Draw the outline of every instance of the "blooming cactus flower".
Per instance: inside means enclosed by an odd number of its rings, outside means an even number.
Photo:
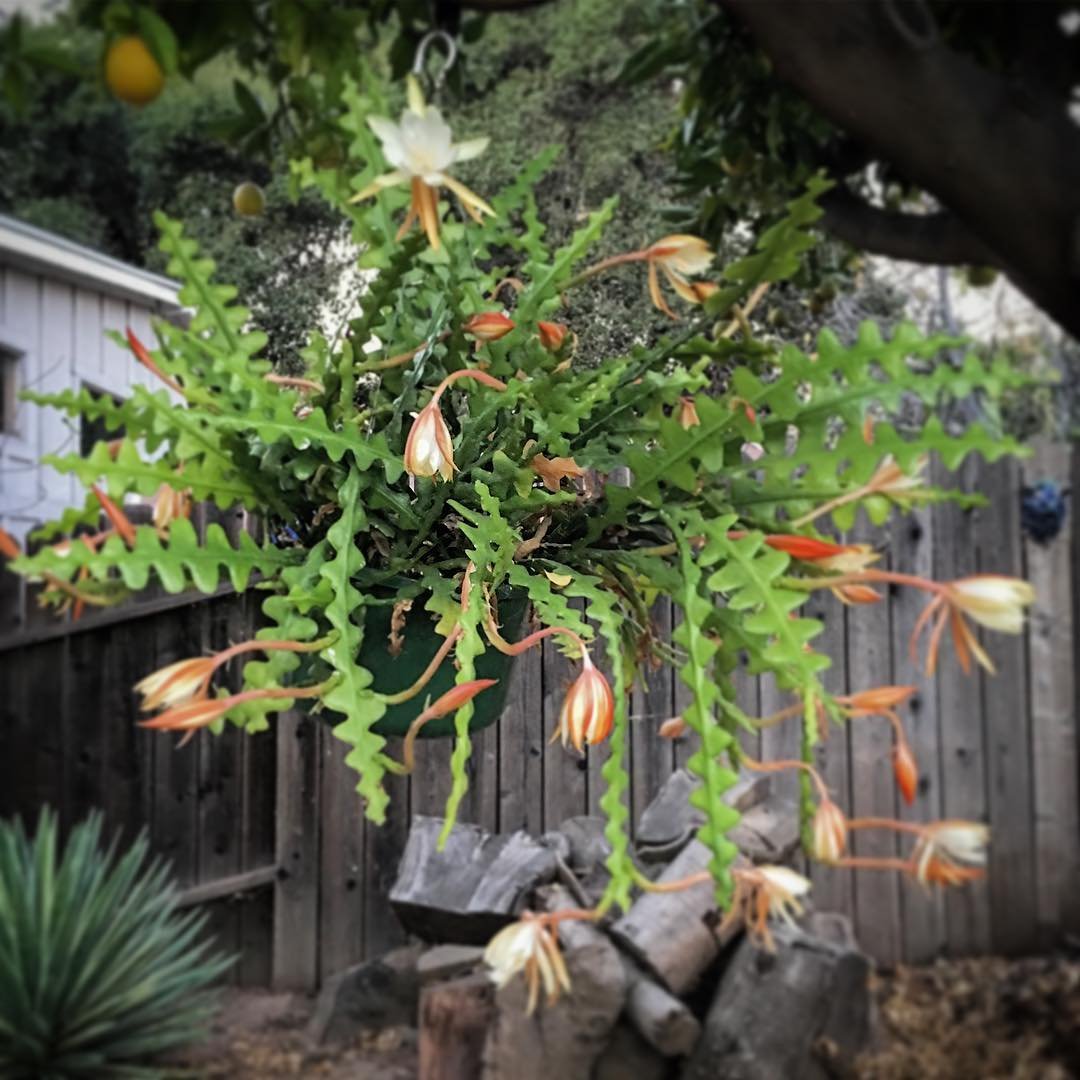
[[[810,891],[811,883],[807,878],[785,867],[770,865],[764,865],[735,872],[736,887],[733,902],[721,925],[720,930],[741,922],[752,940],[769,951],[774,951],[775,945],[768,924],[770,918],[777,917],[794,926],[794,916],[801,915],[803,909],[800,899]]]
[[[1024,624],[1024,609],[1034,603],[1035,595],[1032,585],[1022,580],[1000,575],[986,574],[959,579],[946,585],[946,596],[953,607],[986,627],[1007,633],[1018,634],[1022,632]]]
[[[151,673],[135,684],[134,690],[143,696],[142,709],[148,711],[164,706],[170,708],[186,703],[196,698],[204,698],[209,680],[218,663],[217,656],[184,659],[166,666]]]
[[[503,928],[490,941],[484,952],[484,960],[491,970],[490,977],[498,988],[505,986],[519,973],[524,973],[528,989],[527,1016],[535,1010],[542,985],[549,1004],[553,1004],[563,991],[570,992],[569,974],[557,942],[556,932],[545,925],[539,918],[527,913],[521,919]]]
[[[446,481],[451,480],[456,467],[453,458],[453,448],[450,432],[442,416],[437,398],[433,398],[431,402],[418,414],[408,435],[404,452],[404,466],[409,475],[423,477],[440,477]]]
[[[408,83],[408,107],[404,110],[398,123],[382,116],[372,115],[367,118],[368,125],[380,140],[391,171],[378,177],[351,198],[352,202],[361,201],[388,187],[408,183],[411,187],[411,200],[407,215],[398,234],[399,240],[415,221],[419,220],[433,249],[440,248],[437,188],[445,187],[453,192],[473,219],[481,221],[483,213],[494,217],[495,211],[474,192],[449,175],[448,170],[456,164],[479,156],[487,147],[490,140],[486,136],[454,144],[451,130],[436,107],[426,104],[417,81],[410,75]]]
[[[944,820],[927,826],[913,855],[914,876],[922,884],[958,885],[981,877],[986,860],[986,850],[989,840],[989,829],[983,824],[959,820]]]
[[[614,699],[612,691],[604,675],[594,666],[587,651],[583,655],[583,669],[566,694],[560,713],[557,728],[553,739],[560,736],[564,748],[569,742],[580,754],[586,744],[592,745],[600,742],[609,735],[612,729],[614,716]]]
[[[693,304],[701,303],[716,290],[715,284],[704,282],[690,282],[689,277],[702,274],[711,266],[714,256],[706,241],[696,236],[684,234],[674,234],[662,238],[645,250],[645,258],[649,265],[648,278],[650,297],[657,308],[673,319],[678,318],[667,304],[660,290],[657,269],[661,271],[674,290],[686,301]]]

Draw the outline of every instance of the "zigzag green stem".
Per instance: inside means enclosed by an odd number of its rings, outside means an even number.
[[[372,674],[356,662],[363,638],[363,629],[353,616],[364,605],[363,597],[352,583],[352,576],[364,566],[365,560],[354,539],[367,523],[360,495],[362,473],[355,466],[350,469],[340,493],[341,515],[327,533],[327,539],[337,554],[319,568],[320,575],[333,588],[333,599],[324,607],[327,620],[341,638],[322,651],[321,656],[342,678],[324,698],[325,706],[341,713],[347,718],[333,729],[335,735],[353,747],[345,759],[359,774],[358,790],[365,801],[365,813],[370,820],[382,824],[389,799],[381,783],[385,772],[380,753],[386,741],[371,728],[386,710],[385,702],[371,688]]]
[[[469,727],[475,707],[471,699],[456,711],[454,719],[455,741],[451,761],[452,784],[445,808],[444,825],[438,840],[437,849],[443,850],[455,822],[460,804],[468,789],[468,765],[472,747]],[[458,685],[476,678],[475,660],[484,650],[479,628],[484,615],[483,587],[474,572],[468,606],[462,614],[459,626],[461,633],[455,653],[459,665],[454,684]]]
[[[178,260],[183,268],[182,276],[185,282],[198,290],[201,304],[211,312],[218,327],[230,350],[235,351],[238,347],[238,342],[228,320],[225,306],[214,295],[213,287],[185,250],[185,241],[192,242],[183,233],[183,225],[179,222],[165,218],[164,215],[156,215],[155,219],[162,233],[163,240],[168,240],[168,245],[162,244],[167,253]]]
[[[712,605],[700,593],[702,573],[695,560],[688,536],[673,518],[665,515],[678,545],[683,579],[683,594],[678,600],[685,614],[677,632],[679,642],[686,650],[687,660],[679,675],[693,693],[693,702],[683,713],[684,720],[700,737],[701,745],[688,763],[688,768],[703,781],[702,786],[691,795],[691,802],[706,814],[707,822],[699,831],[698,837],[713,853],[710,869],[716,882],[718,903],[724,908],[730,903],[733,885],[730,868],[738,849],[725,835],[740,821],[740,814],[723,801],[724,794],[737,782],[737,773],[719,763],[721,756],[730,752],[734,742],[732,735],[716,719],[712,708],[721,696],[720,689],[710,675],[709,666],[719,647],[704,635],[700,628]]]
[[[606,788],[598,803],[607,820],[604,834],[612,850],[605,864],[612,878],[598,907],[605,911],[615,904],[625,911],[629,906],[635,875],[635,869],[630,852],[629,811],[626,797],[629,784],[629,775],[625,760],[629,720],[627,706],[626,664],[623,656],[617,614],[610,606],[607,611],[590,611],[598,620],[612,663],[614,710],[612,732],[609,739],[609,754],[600,772]]]

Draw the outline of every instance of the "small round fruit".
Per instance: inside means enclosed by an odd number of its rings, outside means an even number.
[[[140,106],[148,104],[159,96],[164,86],[165,77],[161,67],[141,37],[130,35],[118,39],[109,46],[105,57],[104,72],[106,84],[115,97],[129,104]]]
[[[233,194],[233,206],[236,213],[244,217],[256,217],[261,215],[265,208],[266,201],[264,193],[260,187],[251,181],[246,181],[236,187]]]

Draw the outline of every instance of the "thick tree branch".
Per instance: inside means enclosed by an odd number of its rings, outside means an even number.
[[[930,37],[916,47],[910,33],[901,33],[881,0],[818,4],[808,0],[717,0],[743,20],[783,77],[841,129],[928,191],[997,257],[987,260],[1005,268],[1016,283],[1072,333],[1080,335],[1080,129],[1068,118],[1064,101],[1038,85],[1000,77]]]
[[[872,206],[848,191],[840,189],[828,192],[819,202],[824,211],[823,225],[832,234],[852,246],[894,258],[922,263],[953,265],[962,264],[997,265],[997,256],[952,213],[940,212],[922,215],[892,212]]]

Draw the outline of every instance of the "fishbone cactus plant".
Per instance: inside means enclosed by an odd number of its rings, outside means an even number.
[[[942,494],[922,478],[928,454],[954,469],[972,451],[991,459],[1020,449],[996,427],[946,431],[937,416],[948,400],[978,394],[989,418],[999,395],[1020,380],[1005,364],[945,358],[961,343],[902,326],[889,338],[867,323],[850,345],[824,330],[811,352],[755,336],[748,317],[771,284],[791,277],[808,247],[824,182],[815,180],[745,257],[718,272],[703,241],[678,235],[590,263],[618,198],[609,198],[561,248],[549,246],[533,192],[556,152],[545,152],[488,203],[450,175],[457,163],[483,151],[483,139],[454,144],[442,115],[413,87],[400,123],[380,116],[381,102],[351,86],[347,93],[353,166],[336,172],[297,165],[297,183],[316,186],[351,219],[364,266],[375,271],[358,313],[334,341],[313,333],[300,374],[280,375],[260,355],[267,341],[179,223],[158,214],[161,244],[193,317],[186,328],[161,323],[153,352],[129,334],[129,348],[163,383],[117,402],[72,391],[29,398],[125,433],[87,453],[48,459],[92,489],[86,503],[42,531],[43,547],[27,556],[6,541],[14,569],[44,584],[43,598],[66,607],[114,603],[154,582],[169,590],[261,587],[265,625],[253,640],[149,674],[139,685],[149,727],[191,733],[232,723],[256,734],[283,708],[311,707],[334,726],[372,821],[385,818],[385,773],[410,770],[414,738],[440,732],[454,737],[447,831],[466,792],[474,711],[498,692],[492,664],[552,636],[582,667],[560,713],[559,733],[568,752],[601,754],[611,882],[597,911],[533,916],[502,931],[488,955],[500,980],[524,970],[533,994],[557,995],[565,981],[553,924],[564,917],[595,917],[652,884],[635,867],[628,838],[627,693],[652,665],[674,665],[691,702],[666,730],[692,729],[699,747],[690,762],[719,904],[767,945],[769,915],[792,912],[810,883],[785,868],[733,869],[735,811],[723,802],[739,768],[801,771],[807,854],[843,867],[851,828],[893,828],[913,834],[913,852],[894,866],[926,883],[957,884],[979,873],[987,837],[979,824],[848,821],[809,762],[826,725],[875,714],[894,724],[896,781],[909,799],[918,773],[897,710],[913,687],[872,687],[837,697],[819,681],[830,659],[814,646],[822,625],[801,613],[811,592],[827,587],[848,604],[876,603],[885,584],[924,590],[929,669],[949,628],[960,664],[990,664],[970,625],[1017,633],[1032,595],[1025,583],[991,575],[940,583],[876,569],[873,547],[830,540],[826,528],[848,529],[860,507],[877,524]],[[672,332],[615,357],[590,357],[587,329],[563,323],[564,296],[606,274],[644,272],[643,297],[675,319]],[[269,539],[232,542],[214,525],[200,539],[186,517],[192,498],[259,512]],[[770,718],[750,717],[738,706],[730,675],[744,653],[752,673],[771,673],[792,704]],[[802,759],[756,763],[739,748],[738,732],[781,721],[802,725]],[[682,617],[671,644],[650,633],[649,607],[659,595],[673,600]],[[132,496],[155,497],[154,524],[132,526],[122,506]],[[245,654],[242,687],[213,687],[223,663]],[[899,432],[891,420],[911,398],[923,402],[922,421]],[[521,633],[521,608],[527,600],[541,628]],[[443,188],[459,196],[468,220],[439,200]],[[422,653],[414,670],[403,666],[409,650]],[[593,659],[603,649],[611,681]]]

